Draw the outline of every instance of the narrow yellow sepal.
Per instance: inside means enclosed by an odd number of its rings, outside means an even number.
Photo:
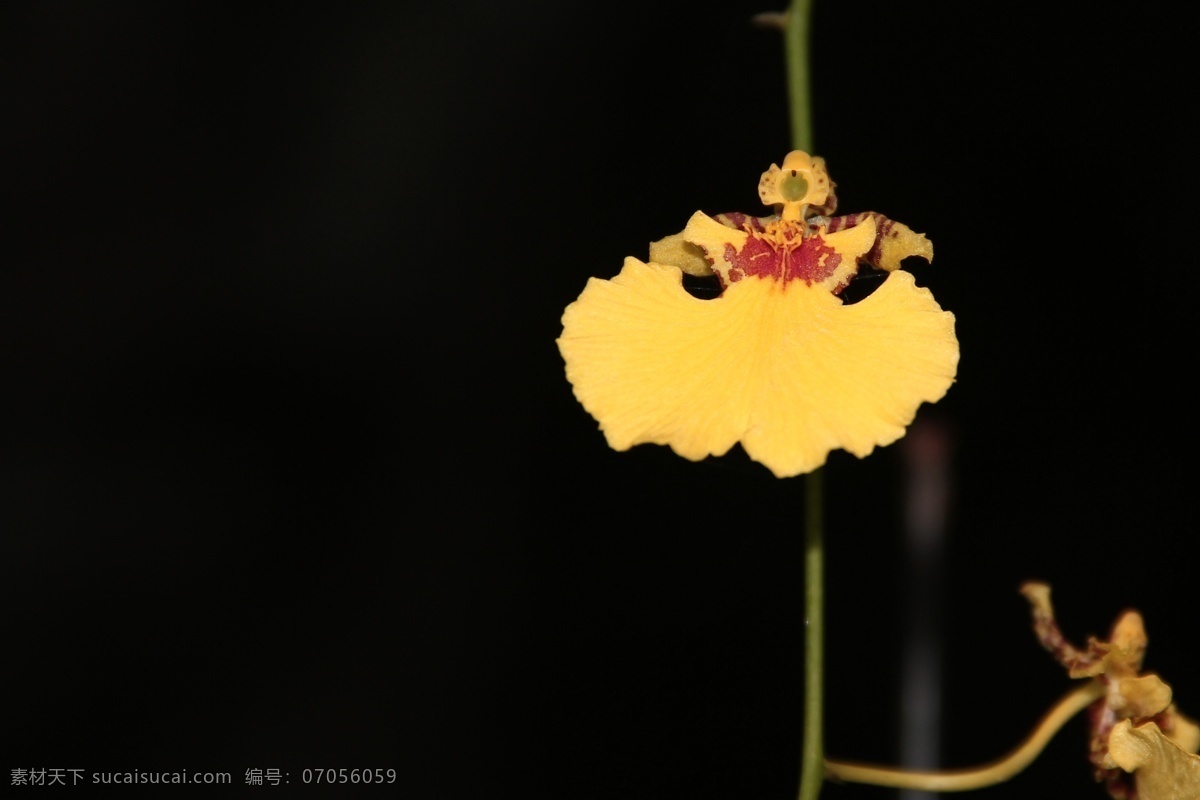
[[[699,277],[706,277],[715,274],[705,257],[702,249],[696,244],[688,241],[684,233],[680,232],[651,243],[649,249],[649,262],[679,267],[685,273]]]
[[[697,211],[690,218],[681,235],[683,239],[702,248],[718,263],[724,262],[723,253],[726,244],[731,244],[736,252],[740,252],[750,237],[745,231],[729,227],[720,223],[702,212]]]
[[[920,257],[931,263],[933,259],[933,244],[924,234],[915,232],[902,223],[891,221],[888,233],[882,238],[878,267],[890,272],[899,269],[903,259],[912,256]]]

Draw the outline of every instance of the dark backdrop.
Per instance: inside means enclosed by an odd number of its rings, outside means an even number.
[[[790,798],[794,792],[802,698],[802,480],[778,481],[739,452],[694,465],[657,446],[615,454],[571,394],[555,344],[561,312],[591,276],[610,277],[651,240],[680,229],[693,211],[757,210],[757,175],[789,149],[781,40],[749,24],[756,3],[479,3],[452,4],[19,3],[2,11],[4,249],[0,281],[0,537],[3,543],[5,767],[99,771],[284,769],[292,782],[272,794],[318,795],[301,781],[304,768],[395,768],[397,783],[359,791],[371,797]],[[912,572],[902,529],[905,444],[861,460],[836,452],[827,465],[829,751],[838,757],[896,759],[901,659],[912,599],[931,589],[944,650],[942,763],[955,767],[992,759],[1016,743],[1068,682],[1034,640],[1017,586],[1028,577],[1052,581],[1068,635],[1104,634],[1121,608],[1140,607],[1152,638],[1147,663],[1174,684],[1182,708],[1200,714],[1200,648],[1195,639],[1194,170],[1188,48],[1169,41],[1183,24],[1149,3],[1101,14],[1097,6],[817,0],[814,17],[815,133],[846,211],[875,209],[930,234],[938,259],[912,270],[957,317],[963,355],[957,385],[917,423],[946,433],[954,490],[940,573]],[[1085,731],[1077,719],[1026,774],[975,797],[1100,797],[1084,765]],[[829,786],[828,798],[893,797],[879,788]]]

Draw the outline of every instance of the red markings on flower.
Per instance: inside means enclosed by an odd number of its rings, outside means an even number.
[[[744,230],[748,232],[761,232],[766,231],[762,219],[739,212],[729,212],[716,215],[714,219],[726,226],[739,230]]]
[[[898,237],[899,231],[895,230],[897,223],[880,213],[867,211],[854,214],[829,218],[827,230],[831,233],[856,227],[867,219],[874,219],[876,224],[876,237],[871,248],[860,260],[878,268],[882,262],[882,250],[885,239]]]
[[[809,285],[823,281],[832,275],[841,263],[842,256],[817,233],[805,233],[805,226],[797,224],[775,223],[765,229],[757,219],[752,218],[739,227],[750,236],[739,253],[730,242],[725,245],[723,257],[730,265],[727,277],[732,284],[748,276],[772,278],[786,283],[795,280],[802,280]],[[839,285],[835,292],[845,287]]]

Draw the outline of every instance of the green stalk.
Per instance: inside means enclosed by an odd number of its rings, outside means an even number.
[[[810,84],[809,32],[812,0],[794,0],[788,10],[784,29],[787,81],[791,126],[792,147],[813,154],[813,143]]]
[[[814,800],[818,797],[825,773],[823,733],[823,639],[824,617],[822,468],[818,469],[806,475],[805,554],[805,683],[801,771],[798,798],[802,800]]]
[[[825,774],[823,730],[824,662],[824,574],[822,469],[818,469],[806,475],[805,556],[805,683],[801,769],[798,800],[817,800]],[[810,82],[809,33],[812,0],[793,0],[788,9],[784,31],[788,94],[791,126],[792,147],[813,154],[813,144]]]

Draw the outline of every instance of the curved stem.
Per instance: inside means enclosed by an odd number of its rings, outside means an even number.
[[[1010,779],[1030,764],[1067,721],[1096,700],[1104,696],[1105,688],[1099,680],[1091,680],[1068,693],[1054,706],[1025,741],[1007,756],[993,763],[980,767],[958,770],[919,772],[829,760],[825,761],[828,778],[849,782],[864,783],[895,788],[947,792],[971,790],[993,785]]]
[[[812,0],[793,0],[788,9],[784,30],[786,64],[792,139],[793,148],[813,154],[813,139],[810,88],[809,25]]]
[[[823,734],[823,623],[824,619],[823,586],[823,521],[822,468],[818,469],[806,475],[805,533],[805,672],[804,719],[799,800],[817,800],[825,773]]]

